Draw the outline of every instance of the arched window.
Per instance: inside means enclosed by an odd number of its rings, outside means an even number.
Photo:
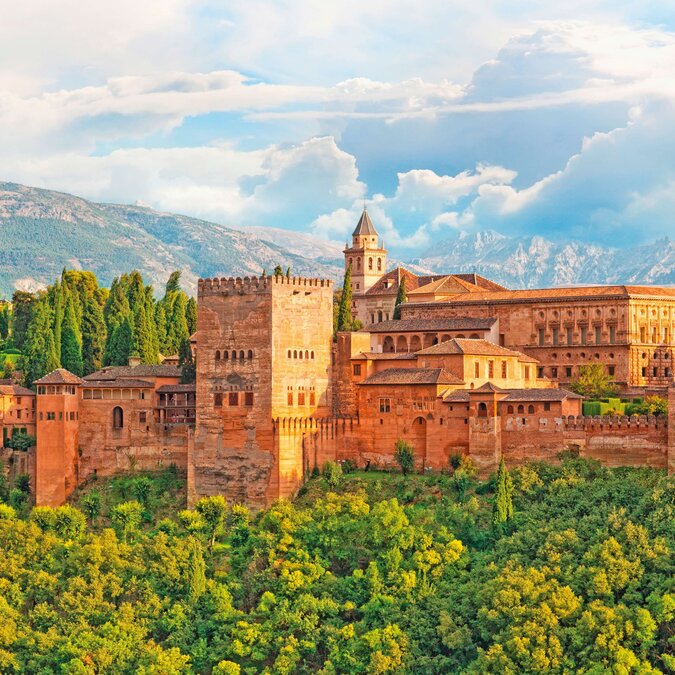
[[[378,310],[378,322],[382,322],[383,320],[383,314],[381,310]]]
[[[368,269],[371,270],[373,269],[373,261],[372,257],[369,257],[368,262]]]
[[[309,351],[307,350],[305,350],[305,359],[309,359]]]
[[[528,414],[534,414],[535,410],[534,406],[533,405],[529,405],[528,408]]]
[[[361,268],[361,258],[359,257],[357,257],[357,270],[360,270]]]
[[[215,360],[218,361],[220,360],[221,356],[220,350],[216,350],[215,355]]]
[[[301,350],[299,350],[299,358],[302,359],[303,359],[303,351]]]
[[[315,354],[313,350],[311,352],[311,359],[314,359],[315,358]]]
[[[290,358],[292,357],[292,351],[289,349],[287,353],[287,357]]]
[[[513,405],[508,405],[507,408],[507,414],[512,414],[514,413],[514,409]]]
[[[382,260],[379,258],[378,257],[377,264],[377,270],[380,271],[382,270]]]
[[[477,409],[478,417],[487,417],[487,406],[484,402],[480,402]]]
[[[232,360],[236,360],[237,356],[236,350],[232,350],[232,354],[231,356]]]
[[[294,350],[293,353],[293,358],[296,359],[297,359],[297,350]]]
[[[523,414],[524,412],[524,407],[523,405],[519,405],[517,409],[517,411],[519,414]]]
[[[245,354],[243,350],[242,349],[239,353],[239,358],[240,360],[244,360],[245,356]]]
[[[223,354],[223,360],[228,360],[229,356],[229,352],[228,351],[224,351]]]
[[[248,359],[252,359],[253,357],[253,352],[252,350],[248,350]]]
[[[122,408],[118,406],[113,408],[112,417],[113,429],[116,430],[122,429],[124,425],[124,416]]]
[[[480,336],[477,334],[476,333],[472,333],[470,336],[470,339],[480,339]]]

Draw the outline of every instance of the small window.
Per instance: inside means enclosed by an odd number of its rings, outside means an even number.
[[[147,419],[147,412],[143,411],[139,413],[139,422],[142,423],[146,423]]]
[[[309,402],[310,406],[315,406],[316,404],[316,396],[314,391],[310,391],[309,396]]]
[[[518,414],[523,414],[524,412],[524,407],[523,405],[519,405],[517,409]]]
[[[309,359],[309,351],[307,350],[305,350],[305,359]]]
[[[535,410],[535,409],[534,405],[529,405],[528,408],[528,414],[534,414]]]
[[[504,380],[505,379],[507,378],[507,363],[506,361],[502,361],[501,368],[501,376]]]
[[[299,358],[302,359],[303,359],[303,352],[301,349],[299,352]]]
[[[238,392],[229,392],[228,397],[228,405],[232,407],[238,406],[239,404],[239,399]]]
[[[221,359],[221,354],[220,350],[216,350],[215,355],[215,360],[218,361]]]
[[[488,363],[488,376],[490,379],[494,378],[494,361],[490,360]]]
[[[514,413],[514,409],[513,405],[508,405],[507,408],[507,414],[512,414]]]
[[[543,328],[538,329],[538,339],[539,345],[544,345],[545,341],[545,332]]]
[[[371,270],[373,269],[373,260],[371,256],[368,260],[368,269]]]
[[[615,366],[611,365],[608,368],[608,374],[613,377],[615,374]],[[666,371],[668,370],[666,367]],[[666,374],[667,375],[668,375],[667,371]]]
[[[310,353],[311,359],[315,359],[315,352],[312,350]]]
[[[124,417],[123,410],[120,406],[116,406],[113,410],[113,429],[118,430],[123,428],[124,424]]]
[[[287,352],[287,357],[290,358],[292,357],[292,351],[289,349]]]
[[[247,355],[248,359],[253,359],[253,351],[249,349]]]
[[[390,412],[391,400],[390,398],[380,398],[379,401],[379,412],[382,413],[388,413]]]
[[[223,397],[222,393],[216,393],[214,399],[214,403],[215,407],[222,407],[223,403]]]
[[[545,402],[544,405],[544,410],[546,411],[550,411],[551,407],[551,406],[550,402]]]
[[[479,378],[480,376],[480,364],[477,360],[474,365],[474,376],[475,378]]]
[[[253,392],[245,392],[244,398],[244,402],[245,406],[249,406],[247,407],[253,406],[254,400],[254,396]]]
[[[378,257],[377,264],[377,270],[380,271],[381,271],[382,267],[382,260],[379,258]]]
[[[565,373],[567,378],[573,377],[572,376],[572,367],[568,367],[565,367]]]
[[[293,358],[296,359],[297,359],[297,350],[294,350],[293,353]]]
[[[298,405],[300,406],[304,406],[305,404],[305,393],[303,392],[299,392],[298,395]]]
[[[529,380],[530,378],[530,368],[529,366],[525,366],[524,369],[524,376],[526,380]]]
[[[354,364],[353,367],[353,374],[356,376],[360,376],[361,374],[361,364]]]
[[[293,394],[290,390],[287,394],[287,405],[289,406],[293,406],[294,402],[293,401]]]
[[[245,358],[245,354],[243,350],[242,349],[239,353],[239,358],[240,360],[244,360]]]

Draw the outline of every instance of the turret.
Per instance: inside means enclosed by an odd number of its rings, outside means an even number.
[[[377,282],[380,277],[386,272],[386,264],[387,252],[379,238],[378,234],[365,207],[352,236],[352,247],[346,246],[344,251],[345,259],[345,271],[352,264],[352,286],[354,295],[358,296],[364,293]]]

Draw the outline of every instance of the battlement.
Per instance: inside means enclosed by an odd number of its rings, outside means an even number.
[[[262,277],[260,276],[210,278],[198,279],[198,298],[207,295],[236,293],[241,294],[255,292],[270,292],[273,287],[285,286],[298,289],[317,288],[332,288],[333,283],[330,279],[311,278],[295,276],[289,278],[284,275]]]
[[[540,431],[552,431],[581,430],[593,432],[620,430],[626,431],[651,429],[664,430],[668,427],[668,420],[666,416],[643,415],[623,416],[567,416],[553,420],[543,417],[526,417],[510,415],[504,418],[506,431],[521,431],[531,430],[536,427]]]

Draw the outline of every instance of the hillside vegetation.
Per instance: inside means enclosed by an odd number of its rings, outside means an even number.
[[[0,672],[73,673],[656,673],[675,668],[673,655],[675,484],[660,471],[648,469],[606,469],[595,463],[568,456],[560,466],[528,465],[483,483],[473,479],[470,465],[461,465],[453,475],[407,475],[357,472],[344,474],[332,467],[306,484],[295,502],[281,502],[256,515],[219,497],[201,500],[193,511],[182,509],[181,478],[174,473],[129,475],[92,483],[76,495],[74,506],[19,513],[0,504]],[[512,499],[501,520],[495,517],[501,499]]]

